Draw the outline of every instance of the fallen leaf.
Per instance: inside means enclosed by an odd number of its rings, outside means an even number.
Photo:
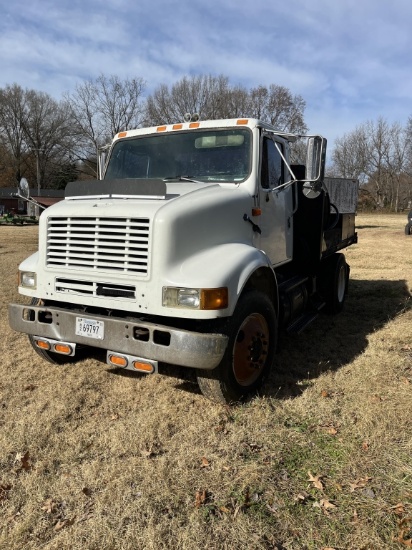
[[[322,475],[314,476],[312,475],[310,471],[308,471],[309,479],[310,482],[314,484],[313,485],[316,489],[323,490],[323,485],[321,481]]]
[[[411,529],[412,517],[407,517],[409,518],[404,518],[398,522],[399,531],[400,531],[398,538],[394,538],[394,541],[399,543],[403,545],[403,546],[410,547],[412,548],[412,539],[410,538],[406,539],[405,536],[409,534]]]
[[[24,387],[24,391],[32,391],[37,388],[37,386],[33,384],[30,384]]]
[[[367,477],[365,478],[360,478],[355,481],[356,482],[350,483],[349,484],[350,488],[350,492],[354,492],[355,490],[360,488],[364,488],[367,484],[372,478],[371,477]]]
[[[202,457],[201,462],[201,466],[202,468],[206,468],[210,466],[210,464],[208,460],[204,457]]]
[[[23,453],[18,453],[16,454],[15,463],[18,462],[20,463],[20,467],[17,470],[18,472],[24,470],[29,471],[31,468],[29,452],[27,450],[26,453],[22,454]]]
[[[313,503],[313,507],[315,507],[320,508],[323,513],[328,516],[331,515],[329,511],[337,507],[328,500],[326,499],[321,499],[318,503],[317,501]]]
[[[321,391],[321,395],[324,399],[325,398],[329,397],[329,393],[325,390],[323,390]]]
[[[362,448],[365,452],[366,451],[369,449],[369,443],[365,441],[362,444]]]
[[[89,497],[90,497],[92,493],[91,489],[87,488],[88,487],[83,487],[82,490],[83,494],[84,494]]]
[[[336,505],[332,504],[329,500],[325,499],[321,499],[320,502],[320,504],[323,508],[328,509],[332,509],[336,508]]]
[[[195,507],[198,508],[206,502],[206,499],[207,495],[206,490],[199,490],[196,492],[195,499]]]

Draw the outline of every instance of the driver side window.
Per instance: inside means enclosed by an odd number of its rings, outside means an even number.
[[[268,189],[274,188],[283,183],[284,176],[283,175],[283,163],[282,158],[274,142],[269,137],[264,137],[263,143],[261,177],[261,184],[263,188]],[[282,149],[284,148],[280,143],[276,144]]]

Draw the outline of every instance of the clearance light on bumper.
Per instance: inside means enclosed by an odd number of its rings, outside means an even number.
[[[19,272],[19,286],[26,288],[36,289],[37,287],[37,282],[36,273],[32,272],[26,272],[23,271]]]
[[[42,350],[49,351],[60,354],[70,356],[74,356],[75,354],[76,345],[71,343],[62,342],[46,338],[34,336],[33,341],[35,346]]]
[[[119,367],[149,374],[153,374],[158,372],[158,365],[157,361],[149,360],[133,356],[110,351],[108,350],[106,360],[108,364],[115,367]]]
[[[180,308],[184,308],[202,310],[215,310],[226,309],[228,306],[228,291],[227,287],[207,289],[197,289],[173,287],[163,287],[163,301],[162,303],[164,307]]]

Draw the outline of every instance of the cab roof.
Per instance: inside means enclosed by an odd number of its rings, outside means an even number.
[[[251,129],[258,128],[262,128],[269,132],[273,133],[293,142],[297,140],[300,136],[283,132],[278,130],[270,124],[254,118],[236,118],[232,119],[202,120],[185,122],[155,126],[124,131],[119,132],[114,138],[113,142],[119,139],[152,134],[175,132],[180,130],[203,129],[219,129],[238,127],[242,128],[246,127]]]

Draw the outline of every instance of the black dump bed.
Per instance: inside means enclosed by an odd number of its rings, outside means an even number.
[[[355,229],[355,219],[357,207],[359,183],[357,179],[335,178],[325,178],[324,182],[329,194],[330,202],[330,212],[329,219],[325,221],[324,238],[324,242],[322,255],[326,256],[334,252],[357,242],[357,235]]]

